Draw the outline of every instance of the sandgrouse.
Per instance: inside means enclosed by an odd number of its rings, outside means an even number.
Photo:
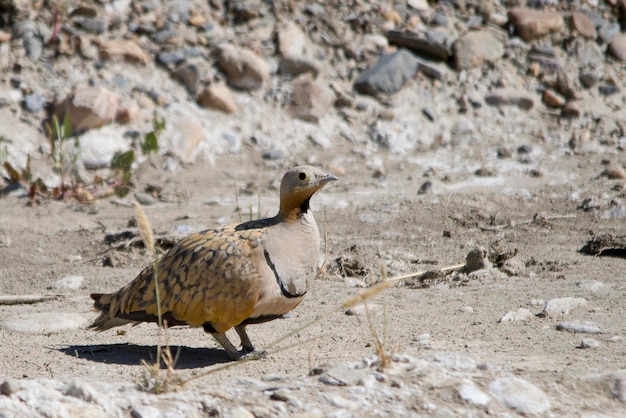
[[[231,359],[237,360],[255,350],[245,330],[246,325],[260,323],[275,319],[294,309],[304,298],[316,273],[320,242],[318,227],[309,206],[310,199],[316,191],[337,178],[314,167],[298,166],[287,171],[282,180],[280,188],[280,207],[277,216],[208,230],[193,234],[181,240],[156,262],[148,266],[131,282],[113,294],[91,294],[95,309],[102,312],[90,327],[100,331],[130,323],[157,322],[157,302],[155,288],[155,267],[158,281],[162,316],[169,326],[180,325],[201,326],[217,340]],[[240,337],[243,350],[241,355],[224,333],[233,326]]]

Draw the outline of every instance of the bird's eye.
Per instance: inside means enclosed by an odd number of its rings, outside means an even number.
[[[301,172],[298,174],[298,178],[302,181],[306,180],[308,176],[307,175],[305,172]]]

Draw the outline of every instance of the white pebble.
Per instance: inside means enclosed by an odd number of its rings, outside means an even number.
[[[595,339],[591,338],[583,338],[579,346],[579,348],[587,349],[588,348],[596,348],[600,346],[600,342]]]
[[[557,298],[549,300],[546,304],[542,312],[542,316],[561,316],[570,314],[570,312],[577,308],[584,306],[588,304],[586,299],[582,298],[564,297],[566,298]]]
[[[574,333],[584,333],[591,334],[600,333],[600,329],[595,323],[587,321],[575,321],[571,322],[563,322],[557,325],[557,330],[566,331]]]
[[[532,312],[524,308],[520,308],[516,311],[510,311],[501,318],[499,322],[514,322],[531,320],[535,316]]]
[[[87,324],[87,319],[78,313],[58,312],[48,312],[46,313],[39,313],[15,315],[0,321],[0,328],[17,332],[29,334],[46,334],[81,328]]]
[[[53,289],[60,290],[76,290],[80,289],[84,280],[84,276],[66,276],[61,279],[57,280],[52,286]]]

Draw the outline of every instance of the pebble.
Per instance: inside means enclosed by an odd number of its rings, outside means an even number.
[[[616,59],[621,62],[626,62],[626,33],[621,33],[615,35],[610,42],[607,49],[607,53],[612,56]]]
[[[0,329],[27,334],[45,334],[54,333],[81,328],[87,325],[87,318],[77,313],[65,312],[47,312],[43,313],[22,314],[6,317],[0,321]]]
[[[34,94],[29,94],[24,97],[24,104],[27,110],[33,113],[37,113],[43,109],[46,102],[46,98],[42,96]]]
[[[596,292],[600,290],[605,289],[606,287],[605,283],[597,280],[585,280],[587,281],[577,282],[576,287],[582,290],[590,292]]]
[[[238,89],[247,90],[255,90],[261,88],[264,83],[269,77],[269,69],[266,63],[251,51],[246,49],[236,47],[229,44],[218,46],[215,53],[217,57],[219,67],[226,75],[229,83]]]
[[[524,308],[518,308],[517,311],[510,311],[505,314],[502,318],[500,318],[499,322],[514,322],[527,321],[532,319],[536,316],[529,310]]]
[[[504,55],[504,45],[490,30],[480,30],[478,31],[470,31],[455,41],[453,48],[453,52],[455,67],[459,70],[467,69],[481,66],[485,64],[497,61]]]
[[[515,89],[499,89],[490,93],[485,96],[485,103],[495,106],[511,105],[516,106],[524,110],[530,110],[534,105],[534,99],[523,92]]]
[[[381,94],[391,95],[399,91],[404,85],[408,81],[413,78],[418,68],[419,64],[415,56],[405,49],[401,49],[393,53],[382,56],[374,66],[360,74],[354,83],[354,89],[360,93],[375,96]]]
[[[108,40],[110,41],[105,41],[100,44],[99,53],[100,59],[105,60],[109,60],[115,62],[125,62],[133,64],[147,65],[150,61],[148,57],[141,47],[133,41],[129,40]]]
[[[409,50],[419,56],[430,59],[434,59],[440,61],[447,61],[452,54],[450,46],[447,45],[447,36],[438,36],[436,32],[432,31],[428,31],[425,35],[417,35],[411,32],[406,33],[397,31],[389,31],[385,34],[390,43]]]
[[[52,286],[53,289],[60,290],[79,290],[84,282],[84,276],[66,276],[56,281]]]
[[[601,332],[600,328],[595,323],[588,321],[574,321],[572,322],[563,322],[558,324],[556,328],[558,330],[576,333],[596,334]]]
[[[146,206],[150,206],[155,204],[156,202],[155,198],[150,194],[148,193],[139,192],[135,192],[134,195],[135,198],[141,205]]]
[[[175,69],[172,73],[172,77],[182,83],[186,88],[189,93],[193,96],[195,96],[197,92],[200,79],[200,70],[198,66],[194,64],[187,64]]]
[[[543,97],[543,101],[548,107],[555,108],[560,108],[564,106],[566,102],[564,97],[563,97],[556,92],[548,88],[544,93]]]
[[[525,41],[529,41],[540,38],[550,33],[560,32],[564,25],[564,21],[561,15],[557,13],[523,8],[514,8],[508,12],[509,21],[514,27],[517,34]]]
[[[198,96],[197,101],[201,106],[231,114],[236,112],[238,108],[235,102],[233,94],[226,85],[214,83],[206,87]]]
[[[550,407],[549,400],[543,391],[527,380],[519,377],[503,377],[492,381],[489,385],[489,392],[499,401],[518,413],[525,415],[537,415],[547,413]]]
[[[278,73],[285,76],[294,77],[304,74],[311,74],[315,78],[321,73],[321,65],[316,61],[306,58],[300,57],[286,56],[281,58],[279,62]]]
[[[589,305],[588,304],[587,300],[583,298],[565,297],[563,298],[557,298],[549,300],[546,304],[543,310],[540,315],[549,317],[562,316],[568,315],[575,309],[582,307]]]
[[[594,24],[591,20],[585,13],[581,12],[573,12],[570,17],[571,21],[572,29],[576,30],[579,34],[586,38],[595,39],[597,35],[596,29]]]

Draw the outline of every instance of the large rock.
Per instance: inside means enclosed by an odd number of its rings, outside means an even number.
[[[269,70],[267,64],[250,50],[238,48],[227,44],[218,47],[215,52],[220,69],[226,74],[229,83],[236,88],[244,90],[255,90],[261,88],[263,84],[269,77]]]
[[[69,118],[73,132],[81,132],[90,129],[97,128],[114,121],[118,110],[118,98],[113,92],[101,87],[78,87],[61,102],[55,105],[53,111],[56,116],[62,121],[65,117]]]
[[[502,57],[504,53],[504,45],[496,36],[489,31],[485,30],[468,32],[456,41],[453,46],[453,51],[455,66],[459,70],[472,68],[482,66],[483,64],[496,61]]]
[[[560,31],[564,26],[564,22],[563,18],[560,14],[552,12],[541,11],[523,8],[514,8],[508,12],[509,21],[515,28],[516,32],[523,40],[528,41],[540,38],[550,33],[555,33]]]
[[[375,96],[381,94],[393,94],[400,90],[406,82],[414,77],[418,69],[419,65],[417,58],[406,49],[401,49],[393,53],[381,56],[375,65],[362,73],[357,79],[354,84],[354,89],[360,93]]]

